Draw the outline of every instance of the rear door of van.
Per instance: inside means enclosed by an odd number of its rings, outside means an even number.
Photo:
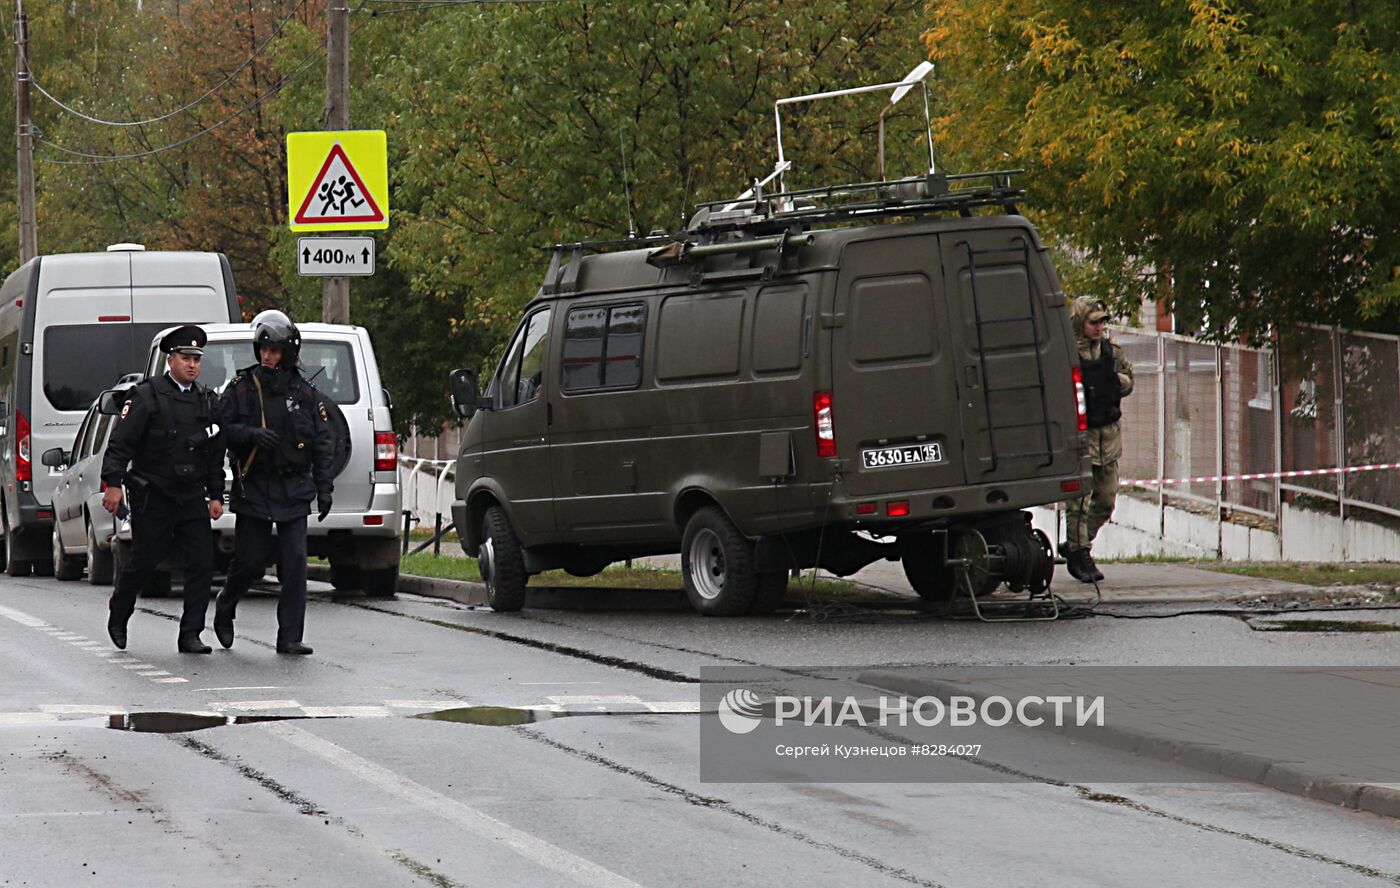
[[[952,330],[953,361],[963,393],[960,406],[966,451],[965,472],[968,484],[1003,482],[1076,470],[1079,460],[1073,448],[1077,432],[1064,297],[1031,226],[1017,217],[1004,217],[1013,224],[974,227],[940,237]]]
[[[130,262],[128,253],[95,253],[45,258],[41,263],[34,318],[33,363],[30,422],[34,493],[38,503],[50,503],[61,472],[39,464],[36,456],[53,447],[70,447],[82,418],[99,393],[113,384],[124,373],[140,370],[151,332],[133,335]]]
[[[945,296],[938,234],[925,231],[851,241],[843,248],[836,285],[834,312],[822,321],[830,329],[833,414],[837,450],[847,465],[842,487],[849,496],[862,497],[963,484],[963,416],[958,381],[958,350]]]

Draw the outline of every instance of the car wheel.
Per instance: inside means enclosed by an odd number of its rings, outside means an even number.
[[[682,540],[682,570],[686,592],[694,610],[706,616],[726,616],[744,614],[752,606],[759,590],[760,574],[753,569],[753,543],[738,530],[727,516],[716,507],[705,507],[696,512],[687,523]]]
[[[70,556],[66,554],[62,546],[58,525],[55,523],[51,534],[53,575],[60,581],[73,581],[82,578],[84,566],[84,559],[79,556]]]
[[[393,598],[396,594],[400,568],[396,565],[391,567],[363,571],[363,587],[365,595],[372,598]]]
[[[361,568],[355,564],[338,563],[332,560],[329,571],[331,584],[336,592],[349,591],[360,589],[363,583]]]
[[[499,612],[512,612],[521,610],[525,603],[528,578],[519,541],[506,513],[499,507],[493,506],[487,509],[483,522],[482,542],[478,551],[479,570],[487,590],[488,603],[493,610]]]
[[[5,573],[12,577],[24,577],[30,574],[33,562],[16,558],[14,554],[16,549],[13,533],[6,518],[4,522],[5,548]]]
[[[103,548],[97,538],[95,528],[88,521],[87,526],[87,560],[88,582],[93,585],[111,585],[114,580],[114,568],[112,550],[108,548]]]

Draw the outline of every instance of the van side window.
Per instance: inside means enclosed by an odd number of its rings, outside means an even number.
[[[634,388],[640,383],[643,345],[646,317],[645,306],[638,303],[618,306],[590,306],[571,310],[566,318],[561,373],[561,388],[566,392],[606,389]]]
[[[548,308],[527,317],[512,344],[497,374],[495,382],[495,394],[499,408],[507,408],[532,401],[538,396],[542,387],[545,356],[547,352],[548,329],[551,313]]]
[[[668,297],[661,303],[656,346],[656,380],[665,383],[685,383],[737,378],[740,368],[740,354],[746,299],[742,291],[715,294],[705,293],[681,294]]]

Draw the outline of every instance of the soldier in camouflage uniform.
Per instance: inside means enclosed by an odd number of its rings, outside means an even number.
[[[1085,390],[1089,450],[1093,475],[1092,489],[1089,494],[1068,504],[1065,541],[1059,548],[1071,574],[1083,583],[1105,579],[1091,557],[1091,544],[1101,526],[1109,521],[1114,509],[1119,480],[1118,463],[1122,454],[1120,400],[1132,392],[1134,385],[1133,368],[1121,349],[1103,334],[1109,314],[1103,303],[1091,297],[1081,297],[1073,301],[1071,311]]]

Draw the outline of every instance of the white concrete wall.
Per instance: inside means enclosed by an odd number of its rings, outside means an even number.
[[[1162,515],[1154,502],[1120,495],[1112,521],[1101,529],[1093,547],[1095,558],[1124,558],[1145,556],[1211,558],[1235,561],[1310,561],[1321,562],[1400,561],[1400,533],[1369,522],[1350,519],[1344,522],[1335,515],[1303,510],[1284,504],[1279,533],[1227,522],[1217,522],[1208,515],[1201,515],[1168,506]],[[1063,540],[1063,512],[1047,507],[1032,510],[1035,524],[1056,540]]]

